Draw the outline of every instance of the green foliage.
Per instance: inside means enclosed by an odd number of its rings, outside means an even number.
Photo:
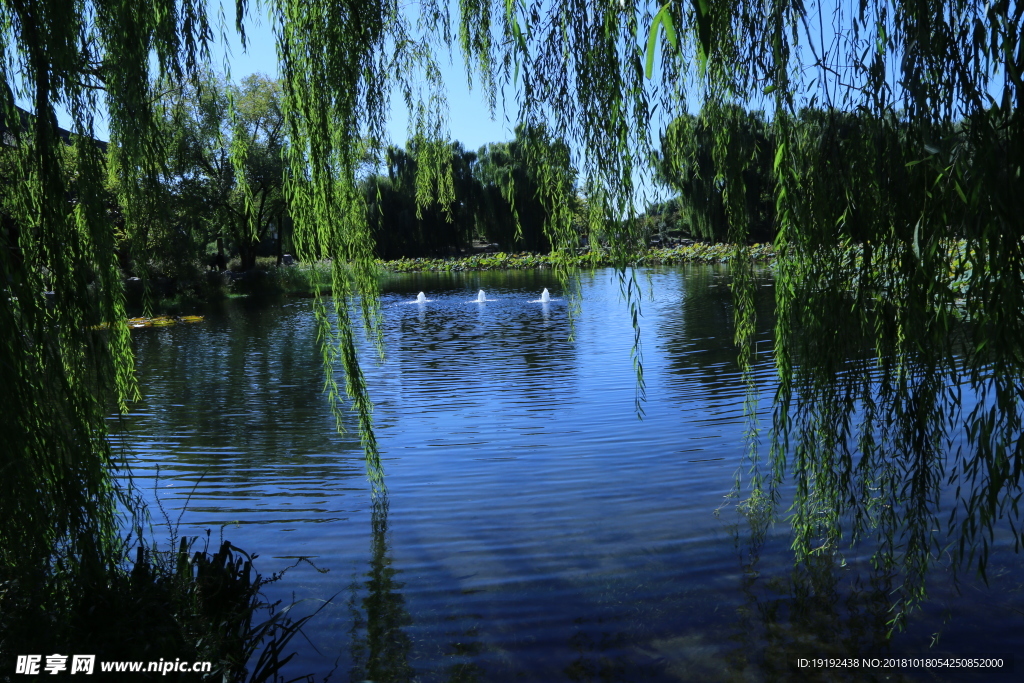
[[[390,146],[386,152],[387,176],[372,175],[362,183],[368,215],[367,220],[375,242],[377,256],[386,259],[444,253],[460,253],[471,245],[477,222],[480,185],[473,173],[476,155],[463,149],[460,143],[454,142],[440,146],[413,139],[406,150]],[[420,183],[424,176],[419,171],[420,156],[425,156],[425,163],[443,164],[446,174],[427,187]]]
[[[584,252],[571,256],[542,255],[525,252],[510,254],[502,252],[487,254],[478,254],[456,259],[406,258],[380,263],[384,270],[394,272],[453,272],[483,270],[510,270],[544,268],[567,266],[579,269],[613,267],[617,263],[610,252],[598,249]],[[723,244],[698,243],[682,246],[648,249],[634,255],[629,263],[630,267],[693,264],[731,263],[736,257],[735,245]],[[771,263],[774,259],[774,248],[769,244],[754,244],[744,253],[752,262]]]
[[[465,151],[458,142],[440,143],[419,138],[410,139],[406,150],[390,146],[386,152],[387,176],[371,175],[360,183],[378,256],[384,260],[446,254],[462,254],[476,237],[506,250],[551,251],[550,233],[555,224],[566,225],[567,246],[575,248],[586,229],[577,218],[581,203],[575,187],[576,173],[571,164],[568,146],[563,141],[552,139],[543,126],[518,126],[513,142],[488,144],[476,153]],[[421,172],[421,163],[440,168],[440,176]]]
[[[26,652],[85,652],[95,654],[98,661],[175,661],[211,661],[210,677],[233,682],[274,681],[291,656],[280,656],[310,617],[292,621],[285,610],[277,610],[278,604],[268,604],[260,594],[265,586],[278,580],[281,574],[265,578],[255,571],[252,556],[224,541],[217,552],[210,552],[208,537],[204,549],[195,549],[198,538],[180,538],[172,551],[159,551],[145,544],[136,546],[134,561],[121,561],[116,568],[74,595],[60,595],[65,612],[53,613],[54,595],[26,592],[24,584],[6,584],[0,592],[0,645],[0,662],[8,672],[14,669],[13,655]],[[166,674],[142,675],[141,680],[165,678]],[[64,587],[54,583],[44,589],[61,592]],[[186,676],[173,676],[169,680],[195,680]]]
[[[243,268],[247,270],[255,265],[257,246],[267,238],[271,224],[275,226],[280,241],[286,216],[283,187],[285,169],[284,158],[286,143],[281,83],[255,73],[243,79],[239,88],[229,88],[231,138],[229,143],[231,160],[237,181],[237,187],[227,203],[231,219],[228,224],[232,230],[232,236],[241,256]]]
[[[153,645],[160,645],[163,626],[151,620],[173,601],[160,589],[124,572],[116,508],[125,491],[114,483],[127,469],[105,435],[109,413],[136,397],[118,250],[119,239],[143,252],[151,235],[166,227],[167,197],[162,181],[166,159],[156,83],[198,82],[209,33],[204,3],[157,1],[141,11],[131,3],[60,3],[31,0],[4,2],[0,18],[0,45],[3,55],[0,119],[4,124],[0,164],[6,180],[0,202],[0,383],[4,388],[0,402],[0,472],[0,582],[3,652],[35,651],[37,647],[15,647],[17,638],[53,638],[52,652],[92,633],[141,643],[133,628],[146,629]],[[109,116],[110,146],[95,141],[94,124],[101,96]],[[110,614],[111,628],[103,632],[87,619],[108,599],[123,607]],[[71,135],[58,129],[54,111],[64,106],[72,117]],[[24,116],[14,105],[16,95],[30,103],[33,114]],[[140,512],[133,500],[123,500],[129,513]],[[122,604],[139,598],[142,607]],[[148,77],[153,65],[161,77]],[[170,639],[196,636],[180,632]]]
[[[156,217],[141,251],[144,255],[167,255],[195,271],[196,265],[206,260],[206,244],[227,241],[238,254],[244,271],[254,267],[261,243],[266,242],[273,226],[279,238],[288,218],[283,196],[285,135],[280,83],[258,74],[250,75],[237,85],[206,71],[197,82],[178,85],[168,82],[157,84],[163,94],[157,105],[166,162],[159,180],[167,209]],[[157,272],[175,276],[173,264],[157,263]]]
[[[549,252],[552,248],[552,237],[558,234],[556,226],[561,226],[564,243],[560,249],[575,249],[578,240],[570,227],[576,200],[576,172],[571,163],[568,146],[563,141],[553,138],[542,124],[531,126],[520,124],[516,129],[516,138],[508,143],[491,143],[478,151],[477,175],[482,185],[482,196],[479,229],[486,241],[497,244],[504,250],[522,249],[537,252]]]
[[[671,14],[669,10],[671,3],[664,3],[653,19],[649,34],[646,53],[645,70],[645,75],[649,80],[653,75],[655,51],[659,34],[659,28],[663,28],[667,40],[673,49],[677,49],[678,45]]]
[[[101,147],[88,139],[72,138],[70,147],[61,138],[52,117],[28,117],[26,126],[12,133],[19,145],[3,149],[4,166],[23,181],[5,186],[0,231],[0,270],[4,287],[0,295],[0,379],[6,389],[0,399],[0,430],[4,435],[0,455],[0,582],[28,595],[69,594],[108,571],[116,542],[114,507],[117,494],[111,476],[120,463],[104,437],[108,409],[131,399],[135,393],[113,233],[107,218],[104,157]],[[7,122],[20,119],[11,100],[0,95],[0,113]],[[49,74],[37,74],[37,100],[45,104],[53,93],[42,87]],[[105,330],[92,329],[102,321],[114,321]],[[55,613],[61,613],[61,605],[52,603]]]
[[[883,541],[878,560],[904,579],[895,592],[894,626],[924,594],[924,578],[934,556],[946,548],[935,531],[946,517],[955,561],[984,571],[983,533],[1003,514],[1019,525],[1012,503],[1022,485],[1018,463],[1023,462],[1020,403],[1009,388],[1021,374],[1019,345],[1007,335],[1019,335],[1020,290],[1021,242],[1006,201],[1018,181],[987,160],[1005,159],[1019,133],[1012,118],[990,108],[954,124],[906,119],[887,112],[881,114],[807,110],[777,119],[780,143],[776,165],[780,214],[780,279],[783,284],[776,348],[783,385],[774,415],[773,448],[776,474],[788,467],[797,483],[796,548],[802,556],[817,547],[834,548],[840,539],[875,535]],[[956,483],[958,501],[940,516],[939,492],[944,482]],[[860,371],[840,371],[835,358],[860,358]],[[959,397],[977,395],[977,408],[966,410]],[[853,260],[849,246],[862,241]],[[963,435],[964,446],[948,447]]]
[[[742,152],[739,165],[724,163],[732,152],[749,148],[735,129],[735,105],[753,109],[770,97],[771,169],[778,263],[776,357],[781,383],[773,421],[771,473],[761,480],[772,497],[785,475],[796,481],[795,524],[797,558],[835,551],[839,543],[872,534],[882,544],[876,562],[897,577],[893,626],[924,596],[924,575],[936,555],[949,549],[958,568],[985,569],[986,538],[999,518],[1008,518],[1018,540],[1022,538],[1017,504],[1024,481],[1021,405],[1013,389],[1024,372],[1020,342],[1022,243],[1014,197],[1020,196],[1024,130],[1020,8],[1006,3],[950,2],[886,3],[869,0],[854,8],[815,2],[766,6],[709,2],[686,17],[682,52],[692,45],[699,57],[696,74],[706,97],[700,125],[715,132],[713,143],[681,139],[711,152],[712,174],[690,155],[682,181],[720,182],[723,224],[743,223],[737,193],[746,163],[763,170],[764,156]],[[750,285],[736,287],[738,328],[751,329],[744,303]],[[940,513],[939,491],[943,481],[955,484],[956,501]],[[818,35],[811,21],[827,13],[833,31]],[[661,93],[678,91],[664,69]],[[967,411],[964,396],[978,396],[978,407]],[[853,244],[863,243],[859,258],[851,258]]]
[[[762,112],[747,113],[737,105],[721,107],[709,102],[699,117],[685,115],[674,120],[662,135],[658,166],[659,179],[678,192],[693,231],[702,238],[720,241],[771,241],[775,234],[773,169],[774,143],[769,126]]]

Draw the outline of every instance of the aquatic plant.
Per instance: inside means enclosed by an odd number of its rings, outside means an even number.
[[[600,248],[570,255],[536,254],[530,253],[508,254],[501,252],[448,259],[430,258],[407,258],[379,262],[383,270],[395,272],[453,272],[487,270],[511,270],[545,268],[553,268],[559,264],[577,269],[612,267],[617,265],[611,253]],[[643,249],[631,255],[628,261],[629,266],[674,265],[690,263],[727,263],[736,257],[736,246],[729,244],[696,243],[672,247]],[[769,262],[774,260],[774,250],[771,244],[754,244],[747,249],[744,257],[759,262]]]
[[[51,578],[46,586],[6,585],[0,596],[0,662],[6,671],[14,671],[14,655],[35,652],[74,652],[95,654],[98,661],[209,661],[212,665],[208,677],[235,682],[275,681],[293,655],[286,654],[291,641],[313,615],[293,621],[279,603],[268,603],[261,593],[267,585],[280,579],[284,572],[265,578],[255,570],[252,556],[224,541],[216,552],[209,551],[209,535],[198,548],[199,537],[179,538],[170,550],[160,550],[145,541],[123,542],[122,550],[134,549],[134,559],[125,556],[114,568],[86,585],[80,576],[73,583],[80,593],[65,595],[66,585]],[[67,601],[64,613],[54,612],[55,596],[47,592],[58,591],[57,599]],[[68,571],[65,560],[57,561],[58,571]],[[26,588],[43,590],[39,593],[28,592]]]

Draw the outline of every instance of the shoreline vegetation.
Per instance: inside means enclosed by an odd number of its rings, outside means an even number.
[[[187,315],[215,302],[236,298],[311,298],[319,290],[324,296],[332,293],[331,264],[326,261],[312,263],[300,262],[289,257],[279,265],[277,258],[257,258],[253,268],[242,271],[236,258],[223,271],[203,270],[198,266],[191,278],[150,277],[147,283],[136,277],[126,279],[127,310],[132,317],[129,321],[130,327],[157,327],[184,322],[198,322],[201,317]],[[556,267],[584,270],[616,266],[612,254],[603,249],[581,251],[575,255],[555,255],[526,252],[508,253],[477,247],[462,256],[405,258],[376,261],[380,275],[420,273],[463,273],[488,271],[552,269]],[[626,263],[631,267],[647,267],[693,265],[728,265],[736,259],[737,245],[728,243],[688,242],[666,247],[650,247],[633,255]],[[964,240],[943,245],[946,263],[943,279],[956,309],[963,309],[964,296],[977,256]],[[833,286],[846,291],[858,290],[860,270],[865,253],[865,244],[849,244],[839,248],[845,255],[830,281]],[[776,266],[779,256],[772,244],[755,243],[744,247],[751,262],[770,267]],[[874,247],[873,252],[887,252],[884,248]],[[900,260],[891,253],[885,257]]]
[[[325,294],[331,292],[331,275],[329,263],[296,263],[278,265],[275,258],[259,258],[251,270],[239,270],[235,261],[223,272],[197,270],[193,279],[176,279],[152,276],[146,284],[138,278],[127,278],[126,289],[129,311],[180,312],[222,299],[252,296],[312,297],[317,287]],[[615,266],[612,255],[604,250],[588,250],[574,256],[543,254],[526,252],[514,253],[479,251],[455,257],[402,258],[394,260],[376,260],[381,273],[470,272],[501,270],[523,270],[553,268],[558,265],[584,270]],[[692,264],[726,264],[736,257],[736,245],[725,243],[695,243],[665,247],[651,247],[637,253],[628,261],[631,267],[665,266]],[[754,244],[747,247],[751,261],[768,265],[776,260],[776,252],[771,244]]]
[[[455,258],[405,258],[389,261],[377,261],[386,272],[406,273],[411,272],[452,272],[525,269],[551,267],[559,263],[583,269],[615,266],[611,254],[604,250],[591,250],[572,256],[558,257],[525,252],[508,254],[502,252],[490,253],[478,253]],[[629,265],[636,267],[658,265],[669,265],[726,263],[735,258],[736,246],[728,243],[704,243],[696,242],[669,247],[652,247],[639,252],[630,259]],[[747,247],[751,260],[764,263],[774,261],[776,252],[771,244],[754,244]]]

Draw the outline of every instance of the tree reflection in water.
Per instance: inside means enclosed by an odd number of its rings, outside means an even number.
[[[951,557],[953,571],[977,570],[984,577],[991,547],[1012,532],[1014,548],[1020,549],[1019,507],[1024,449],[1021,408],[1021,357],[1019,344],[994,327],[1009,314],[1000,300],[966,310],[936,295],[926,306],[909,290],[924,286],[921,273],[891,257],[874,265],[869,276],[833,259],[782,261],[780,279],[787,289],[780,298],[775,349],[781,382],[774,409],[770,482],[751,499],[781,501],[783,480],[794,488],[792,518],[796,556],[810,568],[823,555],[833,555],[849,543],[864,542],[875,549],[872,564],[893,582],[890,627],[902,628],[907,612],[924,599],[927,570],[940,555]]]
[[[362,584],[355,582],[351,585],[348,606],[352,621],[350,632],[351,681],[372,681],[376,683],[404,683],[418,679],[419,673],[413,665],[413,642],[408,632],[414,622],[402,593],[406,583],[397,579],[400,570],[393,566],[389,539],[387,494],[374,496],[371,515],[371,556],[369,569]],[[455,642],[449,643],[449,651],[442,661],[450,662],[438,678],[452,683],[471,683],[482,679],[483,669],[471,659],[479,653],[480,645],[474,640],[475,632],[457,633]]]
[[[738,609],[733,640],[737,645],[728,657],[728,667],[738,678],[751,671],[768,680],[835,680],[835,670],[798,669],[796,665],[799,657],[849,658],[862,655],[883,656],[890,651],[890,595],[895,577],[883,567],[859,566],[851,569],[841,553],[817,553],[787,570],[761,573],[761,561],[772,519],[771,506],[748,506],[740,507],[749,527],[745,532],[738,523],[732,526],[734,544],[741,567],[741,590],[745,601]],[[881,671],[865,672],[867,680],[874,674],[881,677]],[[903,680],[898,676],[887,676],[884,680]]]
[[[352,584],[349,607],[352,618],[350,654],[352,660],[351,681],[385,681],[399,683],[413,680],[414,671],[409,661],[412,642],[404,629],[413,623],[401,591],[406,585],[395,577],[399,572],[392,566],[388,537],[388,503],[386,495],[374,496],[371,519],[371,555],[369,571],[365,575],[365,596],[359,601],[360,585]]]

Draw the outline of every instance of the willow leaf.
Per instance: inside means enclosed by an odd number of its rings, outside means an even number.
[[[662,13],[660,10],[655,16],[649,31],[645,60],[645,77],[651,80],[653,73],[656,47],[659,33],[659,29],[662,19]]]

